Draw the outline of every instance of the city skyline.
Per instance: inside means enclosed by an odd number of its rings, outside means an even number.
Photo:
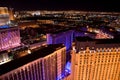
[[[99,1],[89,1],[79,0],[81,1],[77,0],[55,0],[57,1],[53,0],[35,0],[37,1],[33,0],[24,0],[14,1],[14,2],[11,0],[1,0],[0,3],[1,6],[4,6],[11,7],[18,11],[21,10],[76,10],[91,11],[103,11],[116,12],[120,12],[119,7],[120,7],[119,4],[120,3],[118,3],[114,1],[114,2],[112,1],[106,2],[98,0]]]
[[[11,6],[7,7],[8,3],[6,7],[0,7],[0,80],[120,80],[120,63],[119,65],[120,59],[120,12],[112,12],[84,11],[69,10],[57,11],[43,10],[44,8],[41,10],[35,11],[35,9],[28,7],[33,11],[28,11],[26,7],[22,4],[21,7],[22,11],[16,11],[17,8]],[[14,5],[18,5],[15,2]],[[36,3],[33,3],[32,7]],[[52,5],[49,9],[53,7]],[[31,4],[29,3],[27,6]],[[61,4],[62,7],[64,8]]]

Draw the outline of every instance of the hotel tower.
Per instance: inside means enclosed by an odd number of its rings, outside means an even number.
[[[119,42],[120,40],[113,39],[109,39],[103,40],[105,39],[94,40],[88,37],[77,37],[76,40],[74,48],[73,46],[72,57],[72,65],[71,70],[72,68],[71,76],[71,80],[120,80],[120,42]]]
[[[52,45],[49,45],[43,46],[32,51],[30,52],[32,53],[27,55],[16,59],[2,65],[0,65],[0,80],[60,80],[60,78],[64,75],[65,71],[66,57],[66,47],[64,45],[60,44],[56,44]]]
[[[20,38],[20,32],[18,26],[14,24],[9,20],[11,20],[8,8],[6,7],[0,7],[0,64],[2,64],[6,62],[10,61],[9,56],[8,58],[9,53],[8,55],[7,50],[9,50],[16,47],[20,46],[21,41]]]

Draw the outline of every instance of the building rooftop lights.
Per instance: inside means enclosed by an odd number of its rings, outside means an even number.
[[[31,54],[31,50],[29,48],[27,52],[29,53],[27,54]]]

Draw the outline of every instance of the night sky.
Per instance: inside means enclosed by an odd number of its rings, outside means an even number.
[[[87,11],[85,10],[90,11],[105,11],[120,12],[120,6],[119,2],[114,1],[116,0],[113,1],[115,2],[106,0],[102,1],[98,0],[92,1],[94,0],[85,1],[87,0],[0,0],[0,6],[5,6],[14,8],[14,9],[19,11],[20,10],[45,10],[43,9],[48,10],[83,10]],[[103,2],[105,1],[106,1],[107,2]]]

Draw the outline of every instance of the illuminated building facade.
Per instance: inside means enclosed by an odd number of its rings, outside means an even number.
[[[0,7],[0,14],[8,14],[8,8],[6,7]]]
[[[47,36],[47,44],[57,44],[62,43],[66,46],[66,50],[69,51],[71,49],[73,40],[73,31],[71,30],[67,30],[69,31],[64,31],[57,33],[48,33]]]
[[[67,75],[69,76],[67,76],[62,80],[71,80],[71,75]]]
[[[7,7],[0,7],[0,25],[3,25],[10,20],[14,20],[13,8],[8,9]]]
[[[65,71],[66,57],[66,48],[61,44],[58,44],[54,45],[48,45],[35,50],[36,51],[30,52],[32,53],[25,56],[9,62],[0,66],[0,80],[60,80],[61,76],[64,75]]]
[[[72,68],[71,76],[71,80],[120,80],[120,63],[119,65],[120,61],[120,45],[119,41],[113,39],[103,40],[95,40],[95,41],[91,39],[88,40],[87,38],[83,39],[83,37],[81,38],[77,38],[75,45],[75,48],[77,48],[73,50],[72,55],[72,65],[71,70]]]
[[[9,11],[7,7],[0,7],[0,51],[6,50],[12,48],[13,48],[20,45],[20,35],[19,28],[15,26],[10,26],[9,27],[10,17]]]
[[[11,16],[10,18],[11,13],[10,15],[9,11],[7,7],[0,7],[0,65],[5,63],[11,60],[10,59],[8,56],[9,55],[7,50],[14,48],[18,46],[20,46],[21,41],[20,38],[20,32],[18,27],[13,25],[11,26],[10,27],[11,22],[10,24]]]
[[[79,36],[80,37],[88,36],[94,39],[95,39],[96,35],[97,34],[93,32],[83,31],[75,30],[74,32],[74,36],[73,37],[75,41],[75,38]]]
[[[9,56],[8,57],[8,53],[5,49],[5,51],[1,51],[0,54],[0,65],[4,64],[10,61],[11,60]]]
[[[8,8],[6,7],[0,7],[0,27],[2,25],[6,25],[7,22],[9,22],[9,15]]]
[[[6,50],[12,48],[19,46],[21,42],[20,37],[20,32],[18,27],[14,27],[10,28],[9,27],[7,28],[1,28],[0,31],[0,51]]]
[[[101,30],[100,29],[98,34],[97,32],[96,39],[104,39],[115,38],[113,36],[109,34],[104,32]]]
[[[13,8],[10,8],[9,11],[9,16],[10,20],[14,20],[14,17]]]

